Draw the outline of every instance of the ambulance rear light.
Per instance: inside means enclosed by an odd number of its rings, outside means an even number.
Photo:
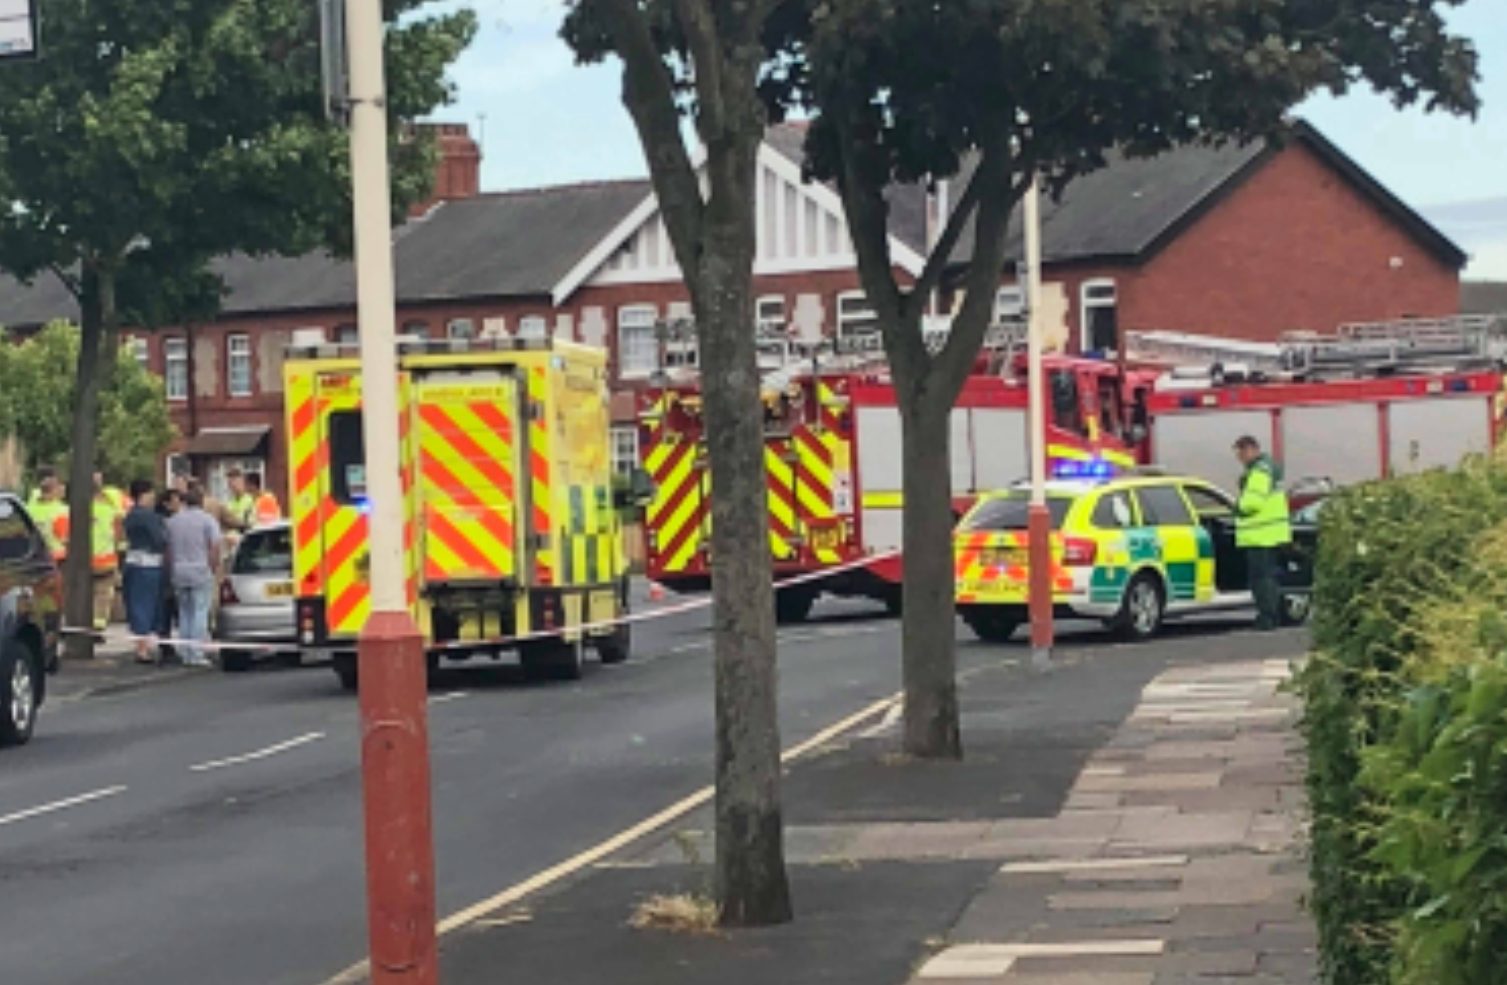
[[[1096,564],[1098,544],[1095,540],[1086,538],[1066,537],[1063,543],[1062,563],[1069,567],[1092,567]]]

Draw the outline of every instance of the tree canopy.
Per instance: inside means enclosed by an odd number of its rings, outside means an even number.
[[[69,456],[74,388],[58,382],[73,380],[79,346],[78,327],[56,321],[18,345],[0,345],[0,437],[16,437],[24,453],[26,470],[33,475],[43,466],[64,470]],[[167,449],[175,433],[161,379],[142,366],[128,350],[121,350],[110,384],[102,390],[99,467],[108,480],[122,485],[134,479],[157,476],[159,458]]]

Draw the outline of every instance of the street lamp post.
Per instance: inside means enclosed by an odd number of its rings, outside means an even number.
[[[1050,667],[1054,633],[1050,514],[1046,502],[1047,439],[1046,435],[1041,298],[1040,182],[1034,176],[1025,195],[1024,212],[1025,259],[1027,267],[1029,431],[1031,490],[1028,524],[1029,608],[1033,666],[1043,670]]]
[[[359,641],[359,677],[371,983],[375,985],[432,985],[438,980],[430,773],[426,712],[427,680],[423,639],[408,608],[404,559],[404,517],[399,438],[395,309],[384,70],[382,4],[377,0],[345,0],[349,85],[350,137],[362,378],[371,614]]]

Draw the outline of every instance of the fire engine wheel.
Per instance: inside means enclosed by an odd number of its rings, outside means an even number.
[[[805,622],[809,617],[817,597],[817,591],[810,589],[797,587],[777,591],[775,600],[776,620],[778,624],[785,625]]]
[[[520,645],[520,657],[526,676],[534,679],[579,680],[584,673],[583,642],[568,642],[558,638],[526,641]]]
[[[964,620],[977,637],[984,642],[995,643],[1006,643],[1011,639],[1020,624],[1021,620],[1003,608],[996,606],[979,606],[967,610],[963,615]]]
[[[1165,611],[1165,596],[1159,577],[1148,572],[1142,572],[1134,577],[1127,587],[1119,613],[1115,620],[1115,628],[1128,641],[1139,642],[1151,639],[1160,631]]]

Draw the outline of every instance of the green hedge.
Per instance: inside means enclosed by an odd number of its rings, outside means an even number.
[[[1323,974],[1332,985],[1381,985],[1388,982],[1437,985],[1484,985],[1507,980],[1507,765],[1507,618],[1507,465],[1477,460],[1459,469],[1362,485],[1336,496],[1323,512],[1317,563],[1313,657],[1299,676],[1309,757],[1307,782],[1312,820],[1312,908],[1319,924]]]

